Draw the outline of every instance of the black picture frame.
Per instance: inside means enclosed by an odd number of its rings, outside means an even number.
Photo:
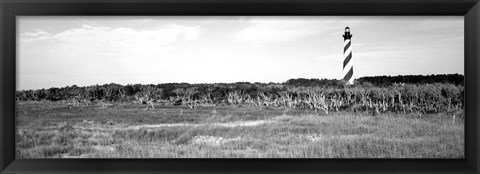
[[[478,0],[0,0],[0,11],[1,15],[0,28],[1,47],[0,72],[0,173],[183,173],[469,173],[479,173],[480,169],[479,118],[479,94],[480,22],[480,4]],[[15,102],[16,68],[16,16],[25,16],[48,15],[88,15],[92,16],[115,15],[123,16],[152,15],[304,15],[414,15],[453,15],[464,16],[465,26],[465,107],[466,114],[465,119],[465,159],[15,159]]]

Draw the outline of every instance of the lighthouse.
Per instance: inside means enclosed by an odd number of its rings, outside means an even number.
[[[352,52],[351,39],[352,35],[350,33],[350,29],[348,26],[345,28],[345,32],[343,36],[344,40],[344,48],[343,71],[343,79],[348,85],[352,85],[354,81],[353,76],[353,71]]]

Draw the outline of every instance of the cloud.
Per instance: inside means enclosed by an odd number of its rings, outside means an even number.
[[[20,42],[26,42],[24,43],[32,42],[38,40],[44,40],[50,38],[51,38],[51,34],[43,30],[39,29],[38,29],[33,32],[26,32],[21,34],[20,37]]]
[[[44,31],[26,32],[20,34],[20,60],[26,60],[22,67],[22,72],[32,69],[39,70],[43,69],[51,75],[56,74],[69,83],[80,83],[72,80],[81,78],[86,81],[90,80],[95,82],[100,81],[114,81],[113,77],[121,77],[129,75],[135,75],[144,76],[153,69],[162,69],[163,66],[167,66],[175,64],[174,60],[170,60],[165,54],[199,38],[202,33],[202,29],[197,26],[188,26],[172,24],[170,25],[164,25],[148,29],[140,30],[123,27],[111,27],[84,25],[80,27],[67,30],[56,34],[52,34]]]
[[[117,28],[101,27],[96,27],[85,25],[83,27],[66,31],[52,37],[73,47],[81,48],[81,50],[102,52],[121,53],[129,55],[144,56],[158,55],[160,53],[170,50],[174,48],[173,44],[177,42],[195,40],[200,36],[201,32],[199,27],[191,27],[174,24],[149,30],[137,30],[130,28],[119,27]],[[96,49],[101,47],[101,50]]]
[[[258,46],[269,44],[273,44],[298,40],[314,36],[325,37],[325,35],[342,35],[344,27],[347,26],[358,25],[364,22],[364,20],[359,19],[340,17],[320,17],[317,16],[313,17],[303,17],[299,18],[295,17],[280,17],[276,18],[272,17],[265,18],[259,17],[253,19],[247,18],[241,18],[239,22],[247,24],[247,27],[235,32],[232,36],[233,40],[237,42],[248,43]]]
[[[310,20],[306,19],[298,20],[290,20],[283,18],[276,19],[269,18],[271,19],[257,19],[251,20],[243,19],[242,22],[248,22],[249,24],[246,28],[234,33],[232,37],[233,37],[234,41],[251,43],[255,45],[260,45],[276,43],[292,41],[301,38],[317,34],[329,29],[331,28],[324,25],[318,25],[320,22],[316,20]]]
[[[456,31],[459,32],[463,32],[463,28],[459,28],[458,26],[462,26],[464,25],[464,21],[458,19],[463,19],[463,17],[461,16],[444,16],[440,17],[431,18],[430,16],[428,20],[423,20],[421,19],[417,21],[416,20],[412,21],[413,25],[406,29],[417,30],[427,30],[431,31],[438,30],[447,30],[450,32],[452,32],[451,28],[452,29],[460,29]]]
[[[69,44],[74,44],[83,43],[87,45],[106,43],[113,43],[117,44],[147,41],[151,44],[158,44],[162,45],[169,44],[182,40],[193,40],[198,38],[201,34],[201,29],[197,26],[187,26],[173,24],[169,25],[163,26],[148,30],[137,30],[130,28],[121,27],[113,28],[102,26],[83,25],[82,27],[68,30],[54,35],[42,30],[38,30],[34,32],[26,32],[21,34],[20,37],[21,42],[28,42],[53,39]]]
[[[50,53],[60,57],[76,57],[83,56],[85,60],[89,58],[104,59],[112,58],[121,59],[137,58],[140,59],[153,59],[168,51],[174,50],[176,43],[195,40],[201,36],[201,28],[197,26],[187,26],[172,24],[145,30],[138,30],[130,28],[121,27],[111,28],[112,27],[84,25],[82,27],[70,29],[57,34],[53,34],[40,30],[33,32],[25,32],[20,35],[20,43],[42,45],[48,44],[53,51]]]

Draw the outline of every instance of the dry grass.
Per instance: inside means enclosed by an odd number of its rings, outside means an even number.
[[[426,115],[422,117],[394,114],[384,114],[376,116],[360,115],[347,112],[316,116],[309,110],[291,110],[287,112],[281,109],[266,107],[233,107],[203,106],[194,111],[178,106],[155,106],[155,110],[144,111],[142,106],[128,105],[118,105],[110,108],[102,109],[97,106],[79,107],[72,109],[56,103],[41,103],[19,103],[17,113],[17,158],[464,158],[464,126],[463,119],[452,121],[451,117],[442,114]],[[212,110],[217,110],[213,115]]]

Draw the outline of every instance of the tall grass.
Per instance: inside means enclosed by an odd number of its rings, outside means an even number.
[[[118,105],[112,108],[100,109],[94,106],[79,107],[71,110],[58,103],[25,103],[18,106],[17,158],[170,158],[464,158],[464,127],[463,119],[456,118],[455,122],[445,113],[426,114],[422,117],[416,117],[410,114],[383,113],[376,116],[356,114],[350,111],[339,111],[333,114],[315,113],[311,110],[293,109],[286,112],[283,108],[254,106],[248,107],[220,106],[200,107],[196,110],[189,110],[182,106],[159,106],[154,110],[146,111],[139,107]],[[265,124],[246,126],[223,126],[215,123],[236,123],[256,120],[270,120]],[[128,129],[133,125],[171,124],[174,123],[189,123],[197,126],[163,126]],[[180,115],[179,108],[187,109]],[[40,122],[44,126],[38,126]]]

